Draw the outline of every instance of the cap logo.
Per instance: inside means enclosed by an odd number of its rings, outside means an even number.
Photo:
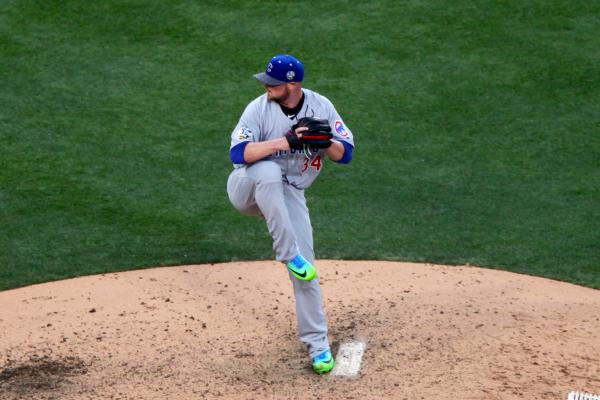
[[[270,61],[267,66],[267,68],[266,72],[271,72],[273,68],[273,65]]]
[[[288,81],[292,81],[293,80],[295,76],[295,72],[293,71],[288,71],[286,75],[286,79],[287,77]]]

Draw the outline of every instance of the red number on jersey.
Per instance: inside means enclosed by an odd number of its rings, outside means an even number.
[[[317,155],[312,161],[307,157],[304,158],[304,160],[303,167],[301,172],[304,173],[309,167],[309,166],[314,168],[318,171],[320,171],[322,164],[321,155]],[[310,160],[310,165],[309,163]]]
[[[304,159],[303,167],[301,172],[303,173],[308,169],[309,163],[309,159],[310,158],[306,157]]]
[[[318,171],[320,171],[322,164],[321,157],[320,155],[316,157],[314,158],[316,159],[312,160],[311,165],[313,167]]]

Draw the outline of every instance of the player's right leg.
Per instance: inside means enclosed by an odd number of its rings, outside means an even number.
[[[227,184],[227,189],[229,200],[235,208],[243,214],[248,215],[262,217],[262,214],[255,200],[255,188],[256,184],[255,180],[247,176],[245,167],[234,169],[229,176]]]
[[[273,240],[273,247],[278,261],[288,263],[300,253],[296,240],[295,232],[290,219],[284,195],[281,169],[279,165],[272,161],[259,161],[248,166],[234,170],[230,175],[227,186],[229,198],[232,204],[241,212],[248,215],[262,215],[266,221],[269,232]]]

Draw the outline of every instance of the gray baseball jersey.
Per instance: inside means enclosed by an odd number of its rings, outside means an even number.
[[[245,109],[231,136],[231,148],[245,141],[258,142],[280,138],[296,123],[298,118],[306,117],[314,117],[328,120],[335,140],[347,142],[354,147],[352,132],[348,129],[333,105],[327,98],[313,91],[303,88],[304,100],[302,109],[295,118],[291,119],[283,113],[279,103],[272,101],[268,101],[266,93],[253,100]],[[318,176],[323,166],[325,149],[311,149],[312,154],[309,158],[302,151],[292,150],[286,151],[279,151],[264,159],[276,162],[281,168],[283,176],[289,184],[299,189],[308,188]],[[237,169],[245,164],[234,164]]]

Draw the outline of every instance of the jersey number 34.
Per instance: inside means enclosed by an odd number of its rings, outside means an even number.
[[[310,167],[314,168],[318,171],[320,171],[322,164],[321,156],[317,155],[313,160],[307,157],[304,158],[303,168],[302,169],[302,173],[303,173]]]

